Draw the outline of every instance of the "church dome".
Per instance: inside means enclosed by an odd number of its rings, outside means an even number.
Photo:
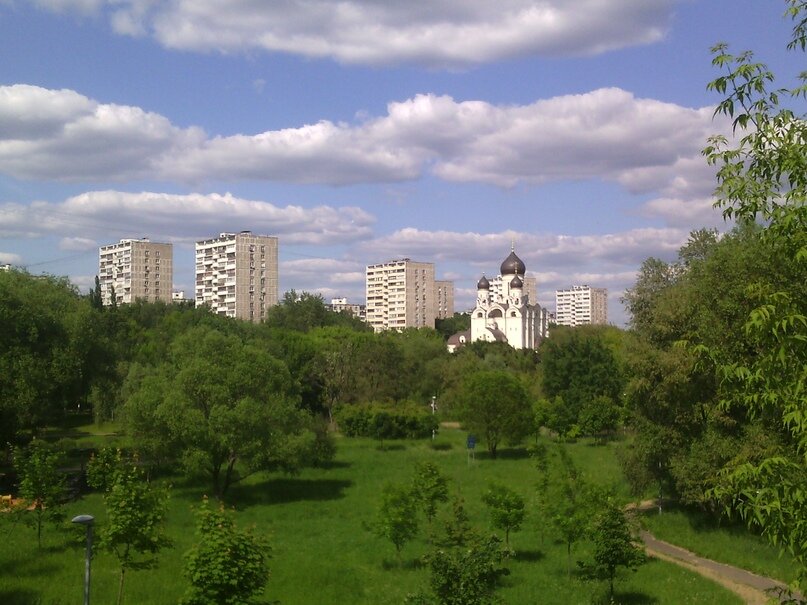
[[[510,283],[510,287],[514,289],[520,289],[523,287],[523,283],[521,279],[520,279],[517,274],[511,281]]]
[[[479,290],[486,290],[490,288],[490,284],[489,282],[484,275],[483,275],[481,279],[478,281],[477,288]]]
[[[510,255],[505,259],[501,265],[500,271],[501,275],[524,275],[526,267],[522,260],[516,255],[514,251],[511,251]]]

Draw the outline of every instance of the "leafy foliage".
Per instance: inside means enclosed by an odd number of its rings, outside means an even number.
[[[448,500],[448,480],[433,462],[421,462],[416,465],[412,485],[412,492],[425,516],[430,527],[437,512],[438,504]]]
[[[218,509],[211,509],[206,497],[197,514],[198,518],[197,533],[199,541],[185,556],[185,574],[191,585],[182,601],[182,605],[245,605],[255,602],[254,598],[262,594],[269,577],[268,563],[269,549],[264,540],[249,530],[242,530],[236,527],[232,514],[227,512],[221,504]]]
[[[110,457],[104,455],[104,463],[96,462],[97,471],[94,475],[97,485],[105,487],[104,501],[107,519],[100,529],[100,547],[114,553],[120,564],[118,604],[122,602],[126,571],[153,568],[157,563],[156,553],[172,544],[164,533],[164,523],[167,506],[168,491],[157,487],[145,480],[142,470],[133,464],[123,462],[119,456],[117,465],[109,466]],[[102,464],[106,467],[101,471]]]
[[[710,89],[725,95],[714,113],[731,118],[737,140],[718,135],[711,138],[703,153],[711,164],[718,167],[716,196],[725,216],[744,222],[760,221],[764,226],[759,235],[766,254],[781,261],[782,267],[777,273],[786,279],[776,280],[776,274],[760,276],[747,289],[754,306],[744,323],[745,336],[756,355],[743,357],[733,351],[699,342],[695,350],[715,365],[720,381],[723,410],[742,410],[752,419],[770,419],[786,435],[779,454],[765,456],[762,460],[734,461],[713,493],[750,524],[759,527],[771,542],[786,549],[799,561],[807,578],[807,523],[803,517],[804,495],[807,491],[807,389],[807,300],[804,287],[807,282],[807,114],[794,110],[807,94],[807,72],[798,75],[803,84],[792,89],[768,89],[776,79],[764,64],[754,61],[753,53],[730,54],[726,43],[713,47],[713,65],[725,72],[709,84]],[[807,1],[788,0],[787,15],[796,22],[788,48],[805,50],[807,35]],[[791,97],[786,105],[781,99]]]
[[[591,529],[591,536],[594,546],[592,556],[593,562],[577,562],[587,576],[593,579],[607,580],[609,584],[609,601],[613,601],[614,591],[614,580],[620,567],[624,567],[635,571],[639,565],[645,562],[646,558],[642,549],[635,544],[624,511],[610,502],[597,516]]]
[[[621,399],[624,383],[623,374],[617,351],[620,344],[612,345],[610,341],[618,332],[615,328],[596,326],[582,326],[574,328],[557,328],[549,339],[542,343],[540,351],[542,362],[542,383],[545,396],[553,402],[560,398],[565,409],[554,413],[555,424],[561,435],[568,434],[573,425],[579,425],[582,410],[598,397],[606,397],[615,402]]]
[[[513,490],[501,484],[492,484],[487,491],[483,494],[482,501],[487,505],[492,524],[496,528],[505,532],[505,545],[509,548],[509,536],[511,531],[518,531],[521,527],[526,514],[524,498]]]
[[[33,440],[26,449],[16,449],[14,453],[14,463],[19,479],[19,496],[23,499],[26,510],[21,511],[27,522],[33,517],[32,525],[37,529],[37,544],[41,549],[41,534],[43,523],[47,521],[58,523],[64,519],[64,514],[61,508],[65,490],[65,479],[58,469],[61,455],[53,450],[45,443],[40,440]]]
[[[296,385],[284,363],[234,335],[224,334],[214,328],[198,327],[176,338],[172,344],[168,362],[149,372],[140,380],[126,404],[127,421],[137,442],[153,457],[179,456],[186,470],[209,475],[217,497],[224,497],[232,483],[257,470],[276,468],[294,470],[306,463],[317,462],[316,453],[327,453],[330,449],[317,447],[317,441],[328,438],[325,432],[316,430],[316,423],[309,413],[300,407]]]
[[[347,405],[338,407],[335,417],[342,434],[352,437],[362,436],[378,439],[419,439],[431,437],[433,431],[437,429],[438,425],[436,418],[427,407],[411,404],[398,406],[374,404],[366,405]]]
[[[401,551],[405,544],[414,538],[418,533],[417,501],[409,486],[386,484],[383,489],[381,495],[381,502],[373,529],[375,534],[392,542],[396,550],[396,555],[400,559]]]
[[[465,427],[471,432],[480,435],[484,440],[491,455],[495,457],[499,444],[504,441],[517,442],[532,432],[532,414],[527,392],[517,377],[505,370],[481,370],[465,378],[462,387],[462,420]]]
[[[467,547],[450,550],[438,549],[426,557],[430,573],[430,586],[435,599],[422,595],[409,598],[406,603],[413,604],[435,603],[439,605],[491,605],[498,602],[494,593],[501,577],[509,575],[509,570],[502,565],[506,558],[506,551],[502,549],[500,539],[494,535],[485,539],[476,541]]]

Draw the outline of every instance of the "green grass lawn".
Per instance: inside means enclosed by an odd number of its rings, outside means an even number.
[[[658,538],[676,544],[701,556],[742,568],[789,583],[796,579],[798,568],[790,557],[772,546],[763,538],[748,531],[745,526],[712,516],[700,511],[671,507],[659,514],[655,511],[647,511],[642,516],[642,523]]]
[[[417,561],[427,550],[425,537],[406,546],[400,566],[391,545],[364,529],[373,518],[383,483],[408,481],[416,461],[433,460],[451,480],[452,491],[462,493],[473,524],[485,529],[489,525],[480,496],[491,480],[505,483],[531,499],[538,476],[524,449],[504,450],[498,460],[490,460],[480,453],[470,464],[465,449],[465,432],[444,429],[438,437],[439,450],[429,442],[388,442],[383,450],[372,440],[339,438],[337,459],[330,469],[306,469],[294,478],[276,474],[257,474],[234,487],[228,499],[238,512],[237,523],[252,526],[267,536],[272,546],[271,575],[265,597],[286,604],[401,604],[406,595],[425,587],[428,573]],[[76,536],[46,527],[44,549],[38,553],[34,530],[0,521],[0,602],[4,605],[55,605],[81,602],[84,552]],[[565,546],[554,542],[549,530],[541,542],[542,520],[534,512],[521,531],[510,536],[517,556],[508,563],[511,571],[498,594],[510,605],[541,603],[564,605],[591,602],[591,596],[601,588],[568,575]],[[182,556],[194,541],[194,519],[191,509],[207,490],[203,485],[187,485],[177,479],[173,487],[167,530],[175,545],[161,555],[158,569],[128,574],[125,602],[131,605],[176,603],[183,593]],[[633,604],[740,603],[738,598],[711,582],[666,562],[652,561],[635,573],[627,573],[617,583],[617,602]],[[571,454],[593,482],[622,484],[612,446],[593,446],[582,442],[568,446]],[[100,553],[93,562],[93,603],[114,603],[117,586],[117,570],[111,556]],[[91,495],[67,506],[68,517],[81,513],[92,513],[103,523],[103,507],[99,495]],[[588,547],[585,543],[574,552],[575,559],[584,556]]]

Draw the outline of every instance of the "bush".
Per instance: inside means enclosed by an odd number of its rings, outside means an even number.
[[[431,437],[438,424],[437,419],[428,408],[410,403],[394,405],[373,404],[341,406],[336,409],[335,418],[342,434],[351,437],[370,437],[378,439],[414,439]]]

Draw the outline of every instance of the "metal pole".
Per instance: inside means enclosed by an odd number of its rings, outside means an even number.
[[[87,524],[87,532],[85,566],[84,597],[84,605],[90,605],[90,590],[91,568],[92,543],[93,531],[93,524]]]
[[[80,515],[73,518],[72,522],[86,526],[86,544],[85,565],[84,588],[84,605],[90,605],[90,587],[91,569],[92,547],[93,528],[94,518],[90,515]]]

